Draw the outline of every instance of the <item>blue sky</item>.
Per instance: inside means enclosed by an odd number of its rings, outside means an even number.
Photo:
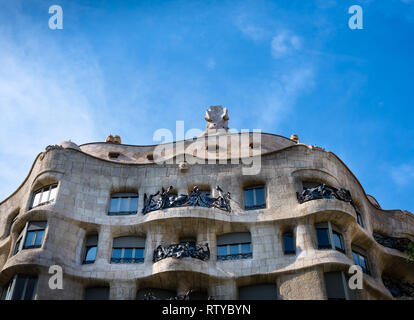
[[[220,104],[229,108],[229,127],[255,129],[286,136],[297,133],[302,142],[323,147],[339,156],[359,179],[366,192],[375,196],[384,209],[402,209],[414,212],[414,125],[414,58],[414,0],[369,0],[203,1],[17,1],[0,1],[0,199],[4,199],[18,187],[29,171],[35,156],[48,145],[70,139],[79,144],[95,141],[103,141],[108,134],[119,134],[125,144],[151,144],[154,131],[160,128],[175,130],[175,120],[184,120],[186,129],[205,128],[204,111],[208,106]],[[350,30],[348,26],[348,8],[355,3],[363,8],[364,30]],[[50,30],[48,7],[56,3],[63,8],[63,30]]]

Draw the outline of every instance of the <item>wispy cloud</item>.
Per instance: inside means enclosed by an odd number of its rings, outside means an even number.
[[[394,167],[391,168],[390,172],[391,176],[395,183],[399,186],[405,186],[413,183],[414,179],[414,165],[408,164],[401,164],[401,165]]]
[[[301,38],[297,35],[287,30],[283,30],[276,35],[272,40],[271,45],[272,54],[274,58],[279,59],[295,53],[296,51],[301,49],[302,42]]]
[[[31,21],[25,21],[25,16],[18,16],[19,20],[32,28],[22,28],[18,30],[9,30],[3,25],[0,29],[0,60],[2,64],[0,71],[0,112],[1,116],[0,135],[0,156],[3,160],[0,175],[0,200],[8,196],[26,176],[36,155],[48,145],[71,139],[79,144],[96,139],[98,135],[94,120],[93,106],[105,104],[103,85],[99,67],[91,52],[83,45],[81,49],[73,45],[68,52],[53,44],[53,40],[47,36],[42,35],[42,31]]]

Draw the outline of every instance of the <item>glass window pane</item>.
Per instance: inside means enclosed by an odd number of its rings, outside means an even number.
[[[362,218],[360,214],[358,212],[357,214],[357,223],[362,227],[364,227],[363,224]]]
[[[17,277],[16,281],[12,298],[12,300],[22,300],[23,296],[23,292],[25,284],[26,278],[20,277],[22,276],[17,276]]]
[[[222,246],[218,246],[217,249],[217,255],[219,256],[223,256],[227,255],[227,246],[225,245],[220,245]]]
[[[118,211],[123,212],[127,212],[128,210],[128,206],[129,198],[120,198],[121,203],[120,204],[120,210]]]
[[[33,243],[34,235],[35,237],[35,232],[33,231],[29,231],[28,233],[27,231],[26,240],[24,245],[25,249],[27,247],[31,247]]]
[[[257,206],[261,206],[265,205],[265,197],[264,188],[257,188],[255,189],[256,197],[256,201],[255,205]]]
[[[354,252],[352,252],[354,264],[356,265],[360,265],[359,264],[358,254]]]
[[[366,262],[364,256],[360,255],[359,254],[360,263],[361,269],[362,267],[363,272],[367,273],[367,267]]]
[[[254,206],[253,191],[253,189],[248,189],[250,190],[245,190],[244,194],[245,206],[246,208],[250,208]]]
[[[140,260],[144,259],[144,249],[142,248],[136,248],[135,251],[135,259],[140,259]]]
[[[21,239],[17,241],[16,244],[14,254],[17,254],[18,250],[19,252],[20,246],[22,239]]]
[[[42,196],[40,202],[41,204],[47,202],[49,200],[49,196],[50,192],[48,187],[47,189],[43,191]]]
[[[253,252],[251,250],[251,244],[249,243],[244,243],[246,244],[241,244],[241,251],[244,255],[245,254]]]
[[[39,205],[40,203],[41,196],[41,192],[39,192],[34,195],[34,199],[33,202],[32,207],[35,207]]]
[[[285,253],[291,253],[295,252],[295,247],[293,239],[293,235],[291,234],[286,234],[283,236],[283,240],[284,248]]]
[[[37,279],[33,277],[29,277],[27,280],[27,284],[23,300],[33,300],[34,295],[35,291],[36,283],[37,283]]]
[[[327,228],[317,228],[317,233],[318,247],[321,248],[331,248],[330,240],[329,236],[329,232]]]
[[[341,251],[343,251],[344,250],[342,242],[342,237],[339,233],[335,232],[333,232],[333,237],[334,241],[335,249],[337,249]]]
[[[132,212],[136,212],[138,207],[138,198],[136,197],[132,197],[134,198],[130,198],[130,202],[129,211]]]
[[[130,261],[132,258],[133,249],[131,248],[125,248],[124,250],[124,254],[123,258]]]
[[[34,245],[37,246],[41,246],[43,239],[44,234],[44,230],[41,230],[36,232],[36,237]]]
[[[229,246],[230,248],[230,254],[239,254],[239,244],[233,244]]]
[[[94,246],[92,247],[87,247],[86,249],[86,253],[85,260],[86,262],[90,262],[95,261],[96,258],[97,248],[98,247]]]
[[[118,212],[118,208],[119,198],[111,198],[110,206],[110,210],[108,211],[113,212]]]
[[[55,200],[57,191],[57,186],[53,186],[50,192],[49,202],[50,201],[51,201]]]
[[[115,259],[120,259],[122,254],[122,249],[116,248],[114,248],[112,252],[112,258]]]

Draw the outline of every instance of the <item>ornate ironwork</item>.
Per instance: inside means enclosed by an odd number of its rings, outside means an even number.
[[[142,263],[144,262],[144,258],[116,258],[112,257],[111,259],[111,263]]]
[[[350,192],[346,189],[342,188],[338,189],[325,184],[321,184],[321,185],[311,188],[304,189],[301,193],[297,192],[297,196],[299,203],[303,203],[309,201],[319,199],[330,199],[335,198],[342,201],[350,203],[354,206]]]
[[[193,244],[188,242],[184,244],[172,244],[167,247],[160,244],[154,251],[153,258],[153,262],[159,261],[168,257],[179,258],[187,257],[196,258],[204,261],[210,259],[210,250],[207,242],[205,245],[201,245]]]
[[[228,191],[225,195],[222,189],[218,185],[216,189],[220,195],[215,198],[199,190],[198,186],[195,186],[191,192],[187,195],[182,194],[178,195],[171,194],[172,186],[170,186],[167,190],[163,189],[154,194],[148,196],[144,193],[144,207],[141,212],[145,214],[152,211],[176,207],[193,206],[207,207],[209,208],[214,207],[229,212],[231,211],[230,202],[231,197]]]
[[[383,277],[382,279],[385,286],[390,292],[391,293],[393,297],[414,297],[414,284],[407,283],[394,279],[387,277]]]
[[[188,290],[185,294],[172,297],[165,300],[190,300],[190,294],[195,291],[191,290]],[[145,292],[143,300],[163,300],[152,293],[152,291]],[[214,300],[214,297],[212,296],[208,296],[207,300]]]
[[[402,252],[404,252],[408,251],[408,245],[412,243],[409,239],[405,238],[392,237],[380,234],[380,233],[373,232],[373,236],[376,241],[380,244],[386,247],[398,250]]]
[[[218,261],[231,260],[244,259],[248,259],[252,258],[252,253],[250,252],[248,253],[240,253],[224,255],[217,255],[217,259]]]

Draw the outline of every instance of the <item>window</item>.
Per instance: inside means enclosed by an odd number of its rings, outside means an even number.
[[[217,260],[224,260],[245,259],[252,258],[251,236],[249,232],[242,232],[238,233],[230,233],[218,236],[217,237]]]
[[[37,285],[37,276],[25,275],[21,275],[19,274],[14,276],[12,280],[8,283],[7,289],[5,288],[3,295],[4,300],[33,300],[35,296]]]
[[[30,208],[34,208],[38,206],[48,204],[54,201],[56,197],[57,189],[58,184],[53,184],[46,186],[39,189],[34,192],[32,198],[32,202]]]
[[[42,244],[43,239],[47,223],[48,222],[42,221],[33,221],[28,223],[27,231],[24,242],[23,249],[27,249],[40,248]]]
[[[266,205],[265,190],[264,186],[258,186],[254,187],[244,188],[244,198],[245,210],[250,210],[257,209],[266,208]]]
[[[295,254],[295,245],[294,236],[292,232],[286,232],[288,233],[284,233],[282,237],[283,239],[284,254]]]
[[[346,283],[347,283],[344,275],[343,272],[327,272],[329,273],[324,273],[324,276],[326,292],[328,300],[349,300],[348,295]]]
[[[345,247],[343,238],[342,234],[338,230],[338,229],[329,222],[323,222],[325,223],[320,223],[315,226],[317,239],[318,249],[334,249],[343,253],[345,253]]]
[[[86,264],[90,264],[95,262],[97,251],[98,239],[98,235],[90,235],[86,237],[85,250],[83,263]]]
[[[356,208],[355,211],[356,209],[357,223],[363,228],[364,228],[364,224],[360,210],[359,211],[358,207],[354,207]]]
[[[254,285],[239,287],[238,292],[238,300],[277,300],[277,288],[275,284],[260,284],[258,285]]]
[[[363,255],[357,251],[356,252],[353,248],[352,253],[352,254],[355,265],[357,265],[361,267],[364,273],[370,275],[370,271],[367,258],[365,255]]]
[[[138,194],[136,193],[115,193],[117,194],[112,194],[111,198],[109,211],[108,214],[111,215],[128,215],[135,214],[137,213],[138,203]]]
[[[46,221],[30,221],[29,223],[28,221],[18,237],[14,248],[13,255],[17,254],[20,250],[28,249],[41,248],[47,223]]]
[[[91,288],[86,288],[84,294],[84,300],[108,300],[109,298],[109,287],[89,287]]]
[[[326,225],[326,227],[322,225],[317,227],[316,228],[316,232],[318,245],[318,249],[330,249],[332,248],[330,240],[329,229]]]
[[[333,241],[335,249],[341,252],[345,253],[345,247],[344,249],[343,239],[342,235],[338,232],[336,231],[332,231],[334,241]]]
[[[111,259],[111,263],[143,263],[144,261],[145,242],[145,238],[137,237],[133,237],[128,236],[122,237],[114,238],[113,243],[112,255]]]

